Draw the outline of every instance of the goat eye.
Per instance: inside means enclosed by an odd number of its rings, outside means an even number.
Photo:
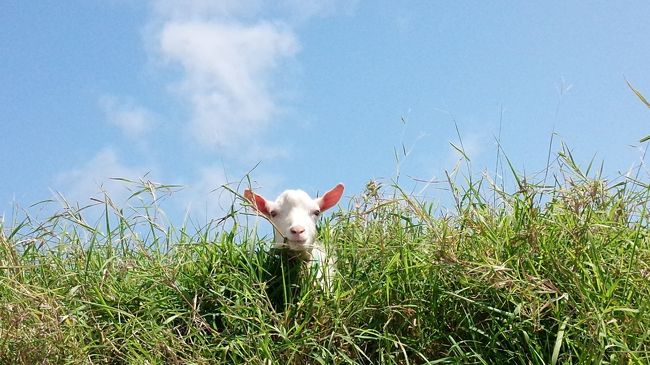
[[[319,216],[321,212],[319,211],[321,210],[314,210],[313,213],[315,216]]]
[[[276,217],[277,215],[277,211],[270,211],[269,214],[271,217]]]

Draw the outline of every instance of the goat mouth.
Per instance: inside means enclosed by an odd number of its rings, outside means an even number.
[[[289,247],[293,247],[297,248],[307,246],[308,244],[308,240],[306,239],[293,239],[286,237],[282,243],[282,245],[285,245]]]
[[[308,241],[306,239],[294,240],[289,239],[288,241],[287,239],[287,243],[304,244]]]

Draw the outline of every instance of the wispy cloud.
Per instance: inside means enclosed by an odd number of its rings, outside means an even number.
[[[187,103],[191,114],[185,130],[191,138],[209,151],[215,150],[241,156],[248,145],[259,144],[272,122],[277,119],[283,106],[277,96],[283,94],[283,85],[278,85],[277,80],[290,70],[301,47],[296,29],[313,17],[330,15],[342,11],[349,14],[356,7],[357,1],[331,0],[280,0],[272,3],[259,0],[153,0],[152,4],[153,14],[149,49],[153,50],[153,56],[172,66],[181,66],[182,71],[174,87],[183,101]]]
[[[151,12],[147,21],[144,47],[154,64],[163,65],[164,74],[171,70],[172,80],[166,85],[186,108],[188,113],[184,118],[181,113],[173,119],[161,121],[156,112],[141,106],[138,101],[118,96],[101,97],[100,104],[109,123],[119,128],[124,136],[146,146],[153,165],[160,151],[152,136],[153,128],[165,124],[160,133],[168,131],[184,135],[206,152],[201,156],[197,156],[192,167],[182,175],[174,174],[174,183],[183,183],[187,187],[177,194],[180,210],[216,216],[226,202],[217,190],[228,181],[224,168],[214,167],[214,152],[218,151],[224,164],[243,165],[241,161],[258,162],[260,157],[275,159],[287,157],[287,147],[275,145],[264,138],[285,108],[278,96],[286,93],[279,83],[285,73],[291,74],[301,47],[296,29],[315,16],[325,16],[341,10],[348,12],[352,3],[339,0],[280,0],[276,3],[257,0],[150,0]],[[72,200],[83,202],[106,191],[116,200],[127,198],[128,190],[110,178],[118,177],[137,180],[152,170],[146,166],[124,162],[115,148],[105,147],[85,162],[57,175],[54,180],[54,187]],[[266,184],[279,179],[272,174],[259,172]],[[167,171],[157,171],[156,176],[164,178],[170,175]],[[210,162],[204,161],[210,155]]]
[[[192,115],[188,127],[191,136],[205,147],[235,147],[245,139],[253,139],[263,132],[278,109],[269,84],[271,74],[285,58],[293,57],[300,47],[293,32],[283,23],[260,22],[250,25],[233,22],[205,21],[170,21],[163,26],[160,32],[160,51],[167,60],[183,65],[184,74],[180,86],[180,91],[191,107]]]
[[[123,182],[112,180],[114,178],[121,178],[137,181],[149,173],[151,169],[144,166],[133,166],[123,163],[120,159],[117,152],[112,148],[108,147],[101,150],[81,165],[77,167],[57,175],[54,180],[54,189],[63,195],[66,199],[84,204],[89,203],[91,197],[101,197],[104,192],[108,193],[114,201],[124,201],[130,194]]]
[[[229,183],[225,171],[221,168],[213,166],[206,166],[199,169],[197,176],[193,180],[182,184],[186,187],[176,195],[177,208],[181,211],[195,218],[205,217],[209,219],[211,217],[217,217],[225,211],[236,197],[221,187]]]
[[[211,0],[152,0],[151,2],[154,15],[164,21],[172,20],[172,21],[210,18],[219,17],[233,18],[234,17],[256,15],[263,7],[263,0],[221,0],[217,1]]]
[[[152,3],[154,11],[157,15],[165,18],[177,20],[204,19],[212,19],[216,18],[244,20],[254,18],[269,17],[285,19],[292,23],[300,23],[316,17],[328,16],[339,13],[351,14],[356,10],[359,0],[280,0],[274,1],[252,0],[153,0]]]
[[[147,135],[156,123],[156,118],[152,112],[145,108],[128,101],[124,101],[112,96],[105,96],[100,99],[100,104],[105,113],[108,122],[118,127],[127,138],[133,139],[137,139]]]

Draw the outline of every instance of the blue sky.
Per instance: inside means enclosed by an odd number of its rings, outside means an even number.
[[[475,172],[493,171],[499,125],[502,146],[517,168],[530,174],[544,169],[551,132],[569,145],[580,161],[604,161],[606,176],[613,179],[638,164],[641,153],[640,138],[650,133],[650,112],[628,89],[625,79],[649,96],[650,3],[643,1],[559,1],[531,2],[282,0],[271,2],[251,0],[100,0],[38,1],[5,0],[0,7],[0,214],[56,196],[55,191],[83,205],[104,188],[119,201],[129,195],[123,185],[108,179],[118,177],[184,185],[184,189],[171,199],[169,210],[211,217],[219,215],[219,185],[238,181],[255,166],[251,176],[262,194],[272,197],[286,188],[302,188],[312,194],[325,191],[339,181],[346,183],[347,195],[359,193],[370,178],[390,182],[397,172],[393,149],[404,145],[412,151],[400,165],[401,181],[407,188],[415,184],[412,179],[442,179],[460,158],[448,142],[458,143],[455,122]],[[435,184],[423,192],[431,199],[444,199]]]

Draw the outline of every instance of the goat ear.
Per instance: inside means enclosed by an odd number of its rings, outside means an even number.
[[[322,212],[332,207],[337,204],[341,197],[344,190],[344,186],[341,182],[332,189],[325,193],[322,197],[318,198],[318,204]]]
[[[252,192],[249,188],[244,191],[244,197],[262,214],[268,217],[270,213],[268,209],[267,202],[265,198]]]

